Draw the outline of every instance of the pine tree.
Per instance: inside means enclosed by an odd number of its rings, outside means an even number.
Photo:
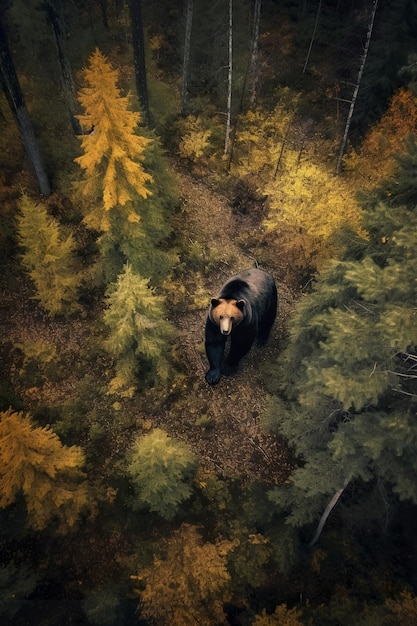
[[[102,203],[102,210],[93,209],[86,217],[87,224],[99,231],[108,231],[110,227],[108,212],[112,209],[117,209],[130,224],[133,229],[139,222],[140,217],[133,202],[139,198],[146,198],[151,192],[147,186],[152,180],[152,176],[145,171],[142,164],[144,151],[149,142],[147,138],[135,134],[136,129],[141,120],[140,112],[128,111],[129,96],[122,96],[117,84],[120,72],[112,68],[106,57],[97,48],[89,60],[89,67],[84,70],[84,77],[88,86],[80,89],[79,100],[86,113],[77,117],[87,133],[80,138],[84,154],[75,160],[85,172],[84,194]]]
[[[126,265],[115,283],[110,286],[107,294],[108,307],[104,314],[104,321],[110,332],[105,343],[106,348],[116,359],[116,375],[110,384],[110,393],[117,393],[121,395],[131,397],[138,385],[155,384],[156,380],[166,380],[169,370],[167,356],[172,330],[164,315],[163,299],[149,285],[149,281],[134,274],[130,266]]]
[[[36,427],[29,414],[25,415],[21,412],[15,412],[11,408],[0,413],[0,506],[4,508],[12,505],[21,493],[25,499],[30,525],[37,530],[41,530],[54,521],[58,522],[59,530],[63,532],[74,526],[82,512],[92,509],[91,495],[84,480],[85,476],[81,469],[85,461],[83,451],[77,446],[69,447],[62,445],[57,435],[48,427]]]
[[[271,490],[270,497],[282,511],[287,511],[287,521],[297,527],[317,520],[337,491],[343,492],[349,484],[358,483],[370,490],[380,484],[400,498],[417,502],[417,487],[413,478],[417,470],[417,462],[414,452],[417,441],[415,414],[417,355],[416,341],[417,323],[415,312],[417,273],[413,244],[417,236],[417,214],[415,201],[403,204],[411,191],[411,164],[415,159],[415,146],[391,180],[374,192],[374,201],[368,195],[364,213],[364,226],[370,235],[359,245],[353,245],[343,259],[333,261],[318,277],[313,293],[300,301],[291,325],[291,335],[281,363],[282,376],[270,408],[270,418],[276,429],[286,436],[300,459],[300,466],[294,471],[288,485]]]
[[[175,515],[180,504],[189,498],[192,492],[192,486],[191,482],[196,469],[196,458],[187,445],[168,436],[166,432],[157,428],[151,433],[137,438],[132,448],[128,453],[128,472],[131,477],[138,500],[134,504],[134,508],[145,505],[165,518],[170,519]]]
[[[71,313],[79,309],[77,301],[77,294],[81,281],[81,275],[77,270],[75,262],[75,242],[71,234],[65,235],[57,220],[49,215],[45,204],[36,205],[27,195],[23,195],[20,204],[20,213],[17,218],[19,240],[24,250],[22,257],[22,264],[28,272],[36,288],[36,296],[43,308],[53,315]]]
[[[156,284],[165,280],[174,259],[160,246],[171,232],[169,218],[175,203],[175,187],[172,177],[168,176],[159,140],[149,131],[142,130],[141,135],[136,134],[141,120],[140,113],[128,110],[129,96],[122,96],[117,84],[120,75],[97,49],[90,59],[90,65],[84,72],[88,87],[81,89],[79,99],[85,111],[79,118],[84,129],[92,131],[80,138],[85,154],[75,159],[85,172],[83,191],[88,206],[84,220],[86,225],[100,234],[98,241],[105,281],[114,281],[126,262],[130,263],[135,273],[148,277]],[[144,168],[148,169],[153,172],[152,176]]]
[[[207,626],[227,624],[222,605],[231,598],[229,587],[230,576],[226,566],[227,555],[234,546],[232,542],[220,538],[214,543],[204,542],[196,526],[184,524],[163,542],[163,555],[156,555],[152,566],[140,572],[139,579],[145,579],[146,587],[140,594],[140,602],[141,613],[146,619],[160,626],[187,626],[192,623]]]
[[[23,564],[17,565],[13,560],[5,564],[3,556],[3,562],[0,566],[0,614],[3,619],[11,620],[34,590],[36,586],[38,575],[29,569]]]

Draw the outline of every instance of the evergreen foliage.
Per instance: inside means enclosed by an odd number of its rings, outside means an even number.
[[[36,427],[29,414],[18,413],[10,409],[0,412],[0,505],[3,509],[14,503],[20,494],[24,495],[30,524],[35,530],[42,530],[52,522],[57,521],[61,532],[66,532],[75,525],[81,513],[92,508],[91,495],[85,481],[85,476],[81,469],[84,463],[84,455],[81,449],[75,446],[69,447],[62,445],[57,435],[48,427]]]
[[[81,319],[50,321],[20,301],[27,296],[14,269],[16,207],[22,190],[33,186],[3,89],[0,142],[2,292],[1,404],[0,429],[0,617],[8,624],[153,624],[160,626],[240,624],[262,626],[409,626],[417,624],[415,588],[416,460],[416,277],[415,262],[417,173],[416,101],[406,85],[416,74],[411,56],[406,69],[398,74],[416,40],[416,3],[411,0],[380,2],[352,129],[366,132],[365,142],[355,145],[341,178],[332,172],[374,0],[344,2],[189,0],[194,12],[190,43],[188,118],[180,117],[180,89],[186,1],[142,2],[151,129],[144,127],[131,94],[135,70],[127,2],[15,0],[3,3],[2,24],[6,28],[18,75],[58,198],[32,211],[24,250],[41,305],[54,316],[75,312],[80,282],[89,305]],[[276,330],[280,338],[299,286],[288,281],[295,267],[320,268],[294,314],[287,348],[275,368],[270,355],[283,346],[271,344],[264,356],[277,375],[271,382],[270,426],[286,437],[296,456],[292,460],[281,438],[258,433],[258,413],[266,394],[250,397],[252,367],[211,395],[200,378],[201,344],[194,342],[208,292],[221,274],[249,257],[267,264],[280,283],[282,307]],[[78,85],[84,134],[75,139],[68,122],[65,90],[58,89],[63,62]],[[223,157],[227,87],[229,8],[233,9],[233,62],[230,155]],[[255,102],[249,103],[254,7],[261,9]],[[161,293],[169,293],[169,310],[184,326],[171,354],[172,333]],[[64,45],[55,50],[49,8],[57,15]],[[172,359],[183,364],[183,374],[167,386]],[[94,494],[85,482],[84,453],[61,437],[85,448]],[[26,406],[62,438],[17,411]],[[107,288],[104,323],[108,338],[103,342],[100,298]],[[171,172],[180,166],[181,203]],[[68,197],[69,182],[78,179],[76,193]],[[324,522],[318,546],[310,540]],[[170,164],[156,132],[170,149]],[[139,606],[130,585],[137,580]],[[81,260],[93,265],[80,273]],[[297,467],[287,480],[291,460]],[[363,192],[388,176],[378,188]],[[360,207],[353,197],[360,187]],[[238,215],[230,215],[229,199]],[[101,507],[94,511],[96,493]]]
[[[192,486],[191,482],[195,472],[197,460],[187,445],[168,436],[166,432],[158,428],[151,433],[137,438],[132,448],[128,453],[128,472],[132,479],[137,497],[137,502],[133,503],[134,508],[145,505],[166,519],[172,518],[178,510],[180,504],[192,495]]]
[[[160,626],[187,626],[194,623],[203,626],[227,624],[226,617],[223,610],[223,604],[230,599],[229,583],[230,575],[226,566],[227,555],[234,546],[232,542],[219,538],[214,543],[204,542],[197,527],[184,523],[170,538],[164,540],[161,553],[155,556],[152,566],[140,572],[140,579],[144,579],[146,583],[145,589],[140,594],[140,606],[142,615],[153,624]]]
[[[69,314],[79,309],[77,301],[77,294],[81,281],[81,276],[75,263],[75,241],[71,234],[65,235],[57,220],[49,215],[46,206],[42,204],[36,204],[24,193],[20,203],[20,213],[17,218],[18,233],[20,242],[24,250],[22,257],[22,264],[28,272],[36,288],[36,297],[40,302],[41,306],[52,315]]]
[[[166,281],[177,260],[175,253],[169,250],[166,242],[172,231],[171,220],[173,211],[177,203],[176,186],[174,178],[170,172],[159,139],[152,134],[152,140],[146,148],[145,153],[146,162],[153,176],[152,193],[145,199],[141,199],[137,206],[140,211],[140,221],[137,225],[127,220],[119,211],[112,211],[109,217],[110,229],[99,237],[98,243],[103,259],[104,274],[108,281],[114,281],[127,261],[131,267],[134,273],[149,278],[153,285],[160,285]]]
[[[100,626],[111,625],[116,623],[117,615],[117,609],[119,604],[119,600],[117,594],[113,589],[106,588],[89,592],[86,596],[83,602],[83,608],[91,624],[96,624]]]
[[[22,565],[18,566],[12,561],[6,564],[3,563],[0,567],[0,616],[3,616],[3,619],[11,620],[14,615],[18,612],[22,605],[36,587],[37,577],[36,573],[31,571],[26,567]]]
[[[287,522],[299,526],[314,521],[331,496],[349,482],[358,481],[372,486],[378,480],[400,497],[417,503],[417,490],[414,478],[417,468],[414,451],[417,440],[415,413],[417,355],[416,342],[417,320],[415,312],[417,277],[413,243],[417,236],[417,214],[414,203],[401,204],[411,180],[406,175],[415,157],[412,150],[393,180],[376,190],[374,203],[369,198],[363,224],[370,234],[363,242],[360,257],[332,261],[318,277],[313,293],[301,300],[292,321],[289,344],[280,361],[282,376],[271,404],[269,417],[277,430],[285,435],[300,459],[300,466],[293,472],[289,485],[272,489],[270,499],[288,513]],[[395,188],[395,197],[389,196],[390,207],[379,200]]]
[[[59,359],[56,346],[48,342],[41,340],[32,341],[18,342],[13,345],[22,353],[23,359],[19,374],[20,378],[28,387],[32,387],[47,381],[56,378],[59,373]]]
[[[149,281],[133,273],[130,266],[126,265],[115,283],[110,286],[107,293],[107,301],[108,305],[103,318],[109,334],[105,342],[105,349],[116,358],[116,375],[110,383],[109,392],[131,397],[138,385],[142,387],[167,379],[169,372],[169,363],[167,358],[170,340],[174,332],[165,318],[163,297],[156,294],[154,289],[149,286]]]

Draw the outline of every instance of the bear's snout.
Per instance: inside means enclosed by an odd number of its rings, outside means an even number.
[[[232,320],[229,318],[222,318],[220,321],[220,330],[221,334],[226,336],[229,335],[232,329]]]

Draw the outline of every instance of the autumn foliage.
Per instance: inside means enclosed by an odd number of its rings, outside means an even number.
[[[81,512],[90,509],[89,492],[81,469],[85,461],[83,452],[79,447],[62,445],[58,437],[50,427],[37,427],[29,414],[24,415],[23,412],[15,412],[10,408],[0,413],[0,506],[4,508],[14,503],[21,493],[24,497],[31,526],[37,530],[42,530],[53,521],[57,521],[61,530],[66,530],[74,526]]]
[[[352,171],[352,176],[362,182],[369,187],[373,186],[381,180],[393,174],[396,164],[393,155],[406,152],[406,139],[411,135],[415,134],[417,127],[417,98],[409,89],[401,88],[392,97],[389,107],[378,123],[372,126],[360,147],[357,151],[352,150],[345,160],[346,167]]]
[[[78,291],[81,281],[81,277],[75,262],[76,244],[72,234],[66,234],[57,220],[49,214],[45,204],[37,204],[23,193],[20,203],[20,211],[17,218],[18,233],[23,252],[21,256],[23,265],[30,277],[36,289],[36,298],[44,309],[52,315],[69,314],[79,309],[78,301]]]
[[[97,48],[91,56],[89,65],[84,71],[84,76],[87,86],[79,91],[79,100],[85,112],[79,116],[79,120],[86,133],[80,138],[84,154],[74,159],[85,172],[84,195],[93,197],[102,202],[104,212],[96,211],[86,217],[86,223],[100,231],[109,230],[109,223],[106,212],[117,206],[126,208],[126,219],[133,223],[139,221],[139,217],[132,207],[131,202],[138,197],[146,198],[151,192],[147,186],[153,179],[144,169],[142,164],[144,151],[150,140],[142,136],[136,135],[135,131],[141,120],[141,113],[128,110],[129,96],[122,96],[117,84],[119,74],[117,70],[112,68],[106,57]]]
[[[155,556],[153,565],[140,573],[139,579],[146,581],[146,586],[140,594],[142,615],[152,623],[161,626],[188,626],[193,623],[202,626],[227,623],[222,604],[231,598],[229,587],[231,578],[226,566],[227,555],[234,546],[233,542],[220,538],[213,543],[204,541],[197,527],[184,523],[171,537],[163,542],[163,553]]]

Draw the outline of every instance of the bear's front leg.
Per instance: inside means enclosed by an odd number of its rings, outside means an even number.
[[[234,375],[237,371],[240,360],[248,353],[255,340],[256,332],[246,328],[243,333],[238,331],[242,330],[239,328],[232,334],[230,350],[222,371],[224,375],[229,376]]]
[[[212,385],[218,383],[220,379],[222,371],[222,365],[227,337],[223,336],[216,325],[215,325],[208,319],[206,324],[205,335],[205,344],[206,354],[211,368],[206,373],[205,378],[208,383]]]

